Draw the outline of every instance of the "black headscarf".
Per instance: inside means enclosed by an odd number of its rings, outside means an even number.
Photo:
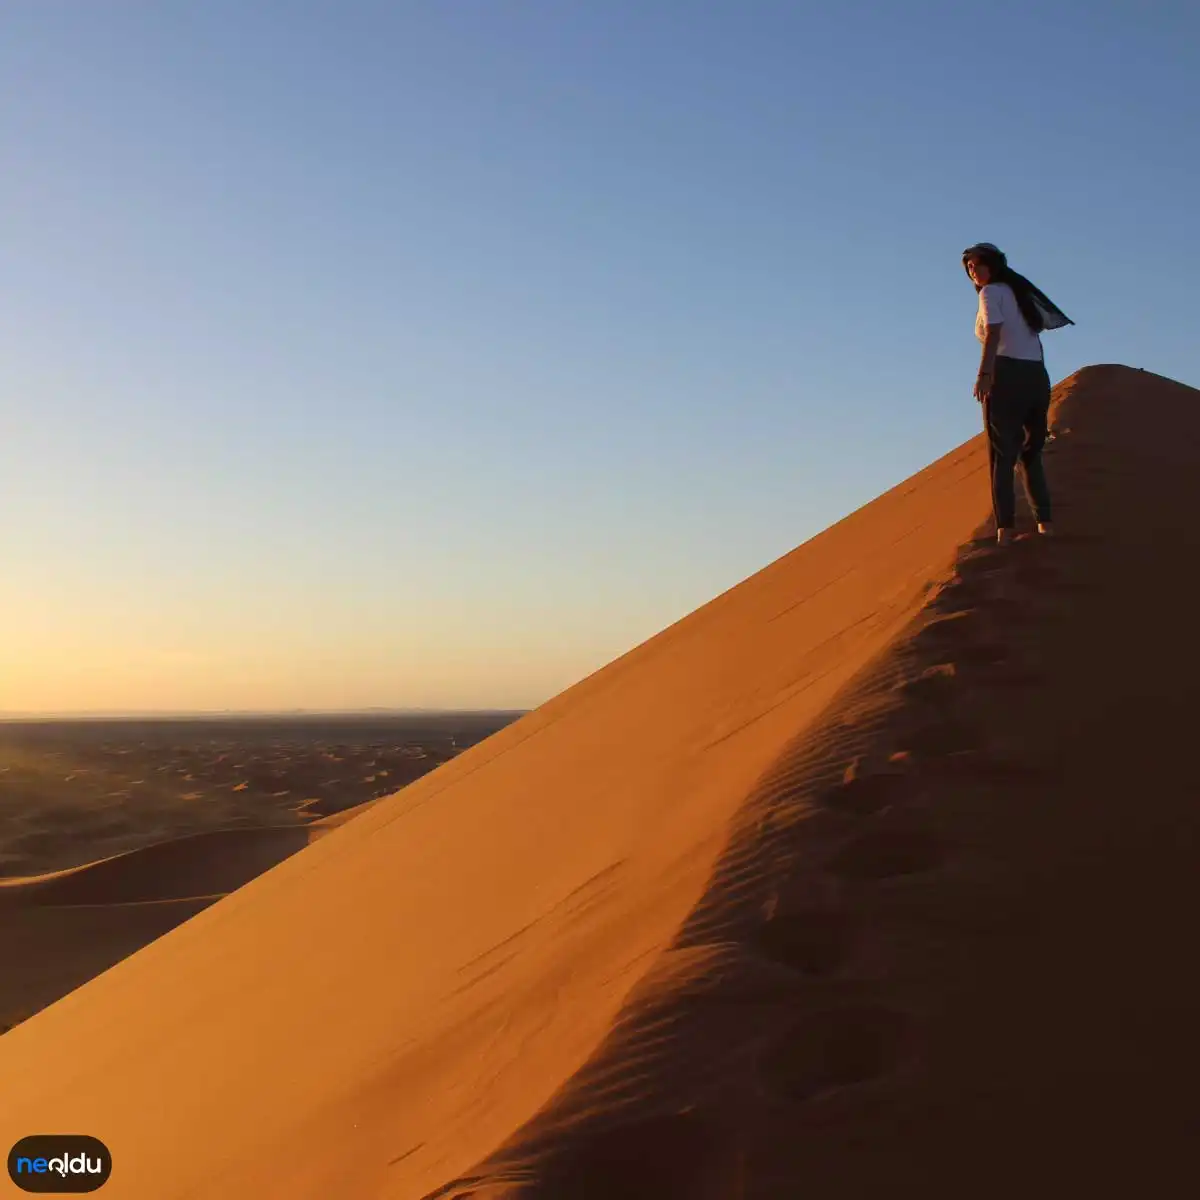
[[[975,257],[985,263],[990,269],[990,282],[1008,284],[1013,291],[1020,310],[1031,330],[1037,333],[1074,324],[1048,297],[1026,278],[1008,267],[1006,256],[992,243],[977,243],[963,252],[963,264],[965,270],[968,258]],[[982,285],[975,284],[977,293]]]

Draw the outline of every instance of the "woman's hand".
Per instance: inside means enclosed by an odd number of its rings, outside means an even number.
[[[992,387],[992,371],[988,370],[981,370],[978,375],[973,391],[976,399],[982,404],[987,399]]]

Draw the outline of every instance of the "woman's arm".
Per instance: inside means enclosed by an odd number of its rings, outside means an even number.
[[[976,399],[982,402],[990,391],[994,375],[995,363],[1003,323],[987,324],[980,366],[974,392]]]

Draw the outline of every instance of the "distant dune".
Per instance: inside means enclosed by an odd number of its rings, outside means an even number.
[[[1062,535],[997,549],[989,537],[986,448],[978,437],[574,687],[391,796],[313,826],[203,834],[0,888],[0,955],[48,947],[47,970],[83,985],[0,1037],[0,1140],[59,1130],[98,1136],[113,1152],[110,1200],[467,1200],[733,1200],[794,1197],[1171,1195],[1194,1173],[1200,981],[1191,947],[1200,899],[1200,819],[1193,748],[1200,695],[1195,516],[1200,507],[1200,392],[1150,373],[1116,365],[1088,367],[1057,386],[1048,467]]]
[[[7,965],[0,983],[0,1029],[15,1016],[37,1011],[279,862],[371,806],[370,802],[306,825],[218,830],[157,843],[74,869],[24,878],[0,879],[0,961]]]

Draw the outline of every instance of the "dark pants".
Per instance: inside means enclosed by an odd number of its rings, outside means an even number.
[[[1051,521],[1051,503],[1042,461],[1042,451],[1047,438],[1047,424],[1051,390],[1049,378],[1043,362],[996,356],[991,393],[983,404],[985,428],[988,436],[993,508],[997,529],[1012,529],[1015,521],[1014,468],[1021,461],[1026,492],[1037,521],[1042,523]]]

